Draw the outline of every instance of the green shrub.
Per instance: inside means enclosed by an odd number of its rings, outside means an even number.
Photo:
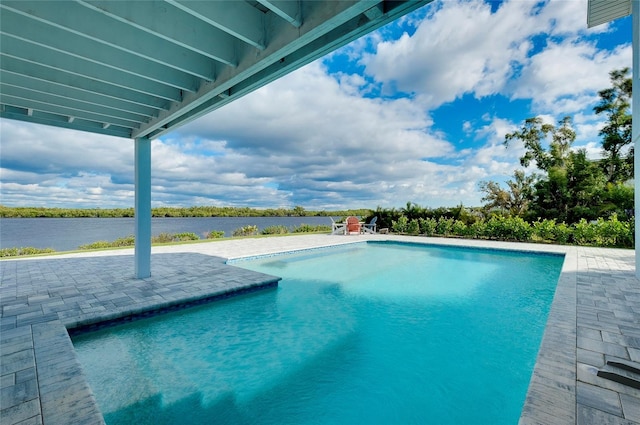
[[[406,228],[406,232],[411,235],[417,235],[421,232],[420,231],[419,223],[417,219],[411,219],[408,223]]]
[[[473,238],[477,239],[485,237],[487,232],[486,228],[486,224],[484,220],[478,220],[467,227],[467,236]]]
[[[618,219],[616,214],[614,212],[608,220],[598,219],[596,223],[596,231],[598,234],[599,245],[607,247],[633,247],[633,234],[630,222],[620,222]]]
[[[238,228],[233,231],[233,235],[234,237],[241,236],[248,236],[257,235],[258,233],[258,227],[255,225],[248,225],[240,228]]]
[[[126,246],[134,246],[135,244],[135,236],[133,235],[128,235],[128,236],[116,239],[116,240],[112,242],[113,246],[117,247]]]
[[[436,220],[432,218],[419,218],[418,220],[420,229],[420,233],[423,234],[427,236],[432,236],[435,232],[437,224]]]
[[[135,246],[135,239],[134,235],[128,235],[130,236],[122,237],[110,242],[108,241],[97,241],[92,243],[79,246],[80,251],[81,250],[103,249],[108,248],[118,247]]]
[[[486,236],[493,239],[512,241],[526,241],[530,240],[533,232],[531,225],[519,217],[512,217],[492,216],[486,223]]]
[[[151,238],[152,243],[167,243],[185,241],[195,240],[199,240],[201,238],[193,232],[184,232],[182,233],[173,234],[165,233],[161,233],[158,235]]]
[[[556,241],[556,229],[557,225],[555,219],[549,220],[550,219],[545,219],[541,221],[538,220],[532,224],[533,230],[533,236],[542,241]]]
[[[577,223],[573,224],[573,239],[576,244],[581,245],[593,245],[598,243],[599,237],[597,229],[595,225],[588,222],[583,218]]]
[[[111,242],[107,241],[97,241],[88,244],[80,245],[78,248],[81,250],[85,250],[102,249],[112,247]]]
[[[9,257],[29,255],[43,254],[52,253],[56,251],[51,248],[46,248],[24,247],[12,247],[10,248],[4,248],[0,249],[0,257]]]
[[[329,232],[332,230],[331,226],[327,225],[316,225],[302,224],[299,226],[294,227],[293,232],[294,233],[310,233],[325,232]]]
[[[265,235],[278,234],[288,234],[289,230],[286,226],[282,225],[272,225],[274,226],[269,226],[264,228],[261,232],[261,234]]]
[[[212,231],[207,233],[206,235],[206,239],[215,239],[224,238],[225,233],[224,231],[220,231],[214,230]]]
[[[397,221],[395,220],[392,221],[392,228],[393,232],[398,233],[406,233],[408,224],[408,220],[406,216],[403,215],[399,217]]]
[[[20,255],[20,248],[14,247],[10,247],[12,248],[4,248],[0,249],[0,257],[11,257]]]
[[[199,240],[200,238],[199,236],[192,232],[183,232],[185,233],[181,233],[175,234],[173,236],[173,241],[184,241],[195,240]]]
[[[455,220],[453,223],[451,230],[451,234],[457,236],[467,236],[468,234],[468,226],[463,221],[459,220]]]
[[[447,236],[450,234],[453,228],[454,220],[451,218],[446,218],[442,216],[438,219],[436,227],[436,234]]]
[[[160,234],[151,238],[151,242],[154,243],[169,243],[174,241],[174,238],[172,234],[166,233],[160,233]]]
[[[562,244],[568,244],[571,239],[573,233],[571,227],[564,222],[556,223],[553,231],[555,240],[555,242]]]

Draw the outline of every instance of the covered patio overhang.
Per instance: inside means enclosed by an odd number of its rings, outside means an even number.
[[[120,1],[96,0],[59,1],[3,0],[0,4],[0,117],[119,137],[135,139],[135,277],[144,278],[151,275],[151,140],[212,111],[426,4],[432,0],[397,1],[377,0],[340,1],[283,0],[188,1],[184,0]]]

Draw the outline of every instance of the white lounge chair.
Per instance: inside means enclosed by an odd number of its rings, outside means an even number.
[[[363,224],[362,229],[363,233],[367,233],[374,234],[376,233],[376,228],[377,216],[374,216],[372,220],[367,224]]]
[[[346,222],[341,223],[337,223],[332,219],[334,218],[330,217],[332,224],[332,235],[338,235],[338,234],[342,235],[346,234]]]

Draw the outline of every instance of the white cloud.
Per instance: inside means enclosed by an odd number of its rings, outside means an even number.
[[[416,186],[437,187],[444,178],[438,169],[431,169],[425,159],[447,156],[454,153],[454,147],[431,129],[432,121],[420,105],[409,99],[388,100],[363,97],[358,91],[362,84],[361,77],[342,74],[335,78],[327,73],[320,63],[314,63],[180,130],[178,135],[187,139],[222,140],[230,153],[214,158],[230,168],[237,170],[252,170],[291,195],[290,202],[306,205],[319,204],[335,197],[337,208],[375,203],[388,206],[406,202],[407,196],[424,198],[422,191],[416,191]],[[218,165],[212,162],[208,167],[214,171]]]
[[[397,40],[384,41],[378,44],[376,54],[366,54],[363,59],[368,74],[388,85],[393,85],[403,92],[415,93],[429,107],[436,107],[446,102],[452,101],[465,93],[472,93],[478,98],[500,92],[508,79],[514,74],[514,63],[524,61],[531,46],[530,35],[543,32],[549,29],[551,23],[533,15],[537,3],[525,1],[513,1],[502,4],[495,13],[491,13],[491,5],[480,0],[470,1],[457,0],[440,2],[422,23],[412,37],[405,34]]]
[[[379,42],[376,53],[365,53],[362,60],[368,74],[384,84],[386,89],[415,94],[427,107],[432,109],[468,94],[480,99],[486,96],[500,94],[516,99],[532,99],[536,113],[571,114],[586,108],[593,103],[598,91],[608,86],[607,74],[609,70],[631,65],[631,47],[629,43],[612,51],[598,50],[594,41],[586,41],[585,37],[610,30],[607,25],[586,30],[586,0],[537,2],[531,1],[512,1],[503,3],[492,13],[490,4],[480,0],[457,0],[434,3],[426,19],[422,21],[414,35],[403,34],[399,39]]]
[[[534,110],[557,114],[572,114],[587,109],[597,101],[597,92],[610,86],[608,72],[613,69],[619,69],[631,64],[631,45],[621,46],[610,52],[597,50],[594,44],[567,39],[560,42],[550,42],[546,49],[530,58],[520,78],[516,81],[512,97],[516,99],[533,99]]]

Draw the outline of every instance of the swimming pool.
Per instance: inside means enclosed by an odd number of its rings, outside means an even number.
[[[278,289],[259,292],[75,337],[74,346],[108,424],[131,423],[294,423],[517,423],[563,259],[559,256],[456,248],[370,243],[236,262],[240,266],[284,277]]]

